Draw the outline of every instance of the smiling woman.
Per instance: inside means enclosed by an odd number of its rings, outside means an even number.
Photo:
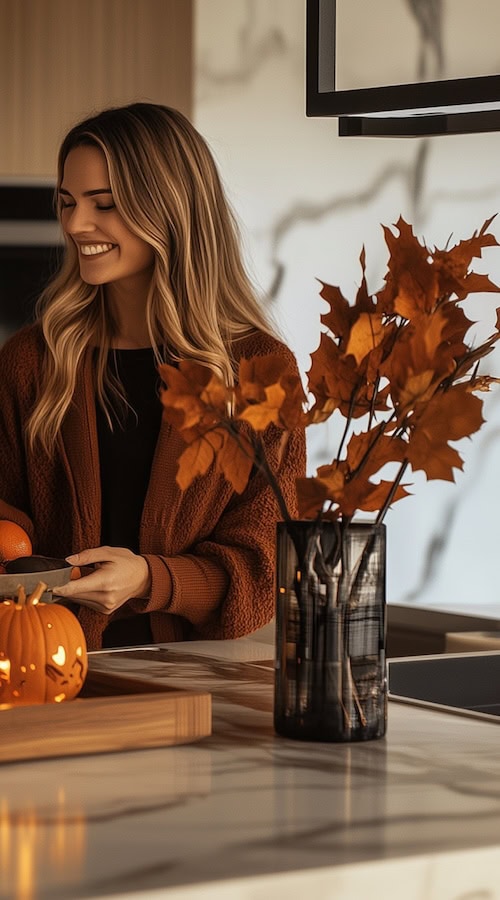
[[[120,304],[120,298],[133,295],[137,305],[144,310],[154,262],[154,253],[150,244],[130,230],[119,213],[113,201],[105,153],[97,147],[81,145],[76,147],[69,152],[64,164],[63,183],[58,190],[61,207],[61,221],[64,231],[73,241],[79,253],[80,274],[83,281],[93,285],[108,284],[107,301],[113,316],[121,319],[128,314]]]
[[[59,153],[57,189],[58,213],[66,243],[60,270],[41,296],[35,324],[20,330],[0,350],[0,516],[25,528],[38,555],[67,558],[82,569],[82,578],[56,589],[61,596],[74,603],[90,648],[191,638],[232,638],[251,633],[271,620],[274,610],[275,528],[279,513],[275,497],[261,474],[255,473],[239,493],[212,468],[182,492],[176,482],[177,462],[186,444],[162,418],[160,365],[190,359],[205,366],[232,386],[241,358],[277,353],[289,371],[297,372],[294,356],[280,340],[257,299],[242,262],[237,227],[207,143],[182,114],[162,105],[138,103],[104,111],[74,127],[64,139]],[[265,449],[293,516],[295,508],[295,477],[305,475],[304,430],[296,428],[283,454],[280,433],[271,425],[264,436]]]

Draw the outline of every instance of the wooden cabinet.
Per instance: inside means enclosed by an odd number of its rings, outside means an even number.
[[[159,102],[176,107],[190,116],[192,107],[192,38],[193,0],[87,0],[83,3],[66,0],[0,0],[0,117],[2,137],[0,144],[0,176],[54,176],[58,145],[67,130],[80,119],[103,107],[141,100]]]

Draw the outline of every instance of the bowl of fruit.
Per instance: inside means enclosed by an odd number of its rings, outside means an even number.
[[[15,596],[18,588],[22,585],[27,595],[35,589],[39,582],[44,582],[47,587],[41,599],[45,603],[58,599],[53,595],[52,588],[68,583],[76,569],[64,559],[42,556],[33,554],[31,541],[25,530],[15,523],[8,520],[0,520],[0,600]]]

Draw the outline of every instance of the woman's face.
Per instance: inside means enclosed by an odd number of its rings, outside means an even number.
[[[148,287],[153,268],[154,252],[150,245],[131,232],[114,205],[110,185],[107,164],[104,154],[97,146],[78,146],[70,151],[65,162],[62,182],[59,191],[62,210],[61,215],[63,229],[77,246],[81,277],[84,282],[94,285],[115,284],[133,288]]]

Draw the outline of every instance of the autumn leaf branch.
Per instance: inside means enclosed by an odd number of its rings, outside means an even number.
[[[383,228],[390,256],[382,290],[370,297],[366,282],[364,249],[361,254],[362,280],[352,305],[337,287],[322,283],[320,293],[329,310],[321,316],[320,340],[307,375],[307,403],[300,376],[278,354],[241,360],[235,387],[228,388],[216,374],[192,361],[180,362],[178,367],[164,365],[159,368],[167,388],[161,393],[165,417],[178,428],[188,447],[179,460],[178,481],[183,490],[214,464],[238,492],[244,489],[254,465],[261,472],[275,495],[284,521],[291,520],[281,489],[277,466],[266,456],[266,429],[280,428],[285,443],[291,430],[322,423],[334,415],[346,420],[330,463],[320,466],[315,476],[296,479],[299,517],[320,520],[325,517],[348,524],[357,511],[374,513],[379,523],[393,503],[409,494],[403,480],[408,471],[422,470],[428,479],[454,480],[454,471],[464,465],[459,453],[451,444],[473,434],[483,425],[482,400],[475,395],[489,390],[500,378],[479,372],[478,365],[494,348],[500,336],[500,308],[496,310],[496,323],[492,333],[477,347],[467,344],[468,332],[476,323],[463,312],[462,303],[471,293],[500,291],[487,276],[473,272],[472,261],[482,256],[483,249],[499,246],[495,236],[488,231],[492,218],[468,239],[445,249],[431,249],[417,239],[410,225],[400,218],[394,230]],[[394,473],[389,481],[380,478],[388,465]]]
[[[238,493],[243,491],[254,468],[263,474],[277,501],[281,515],[286,522],[291,518],[277,475],[268,459],[262,433],[273,424],[279,424],[283,432],[280,449],[282,456],[288,437],[288,431],[282,414],[277,416],[285,399],[285,392],[278,382],[264,385],[249,380],[249,376],[243,377],[236,388],[227,388],[220,378],[212,374],[208,376],[207,368],[186,360],[176,367],[165,364],[160,367],[160,373],[166,385],[162,395],[165,418],[177,427],[186,443],[186,449],[179,458],[177,480],[182,489],[188,488],[197,475],[203,475],[212,464],[224,475]],[[261,357],[254,365],[262,369],[261,362],[268,368],[267,381],[273,381],[280,369],[281,360],[273,357]],[[245,359],[241,368],[245,369]]]

